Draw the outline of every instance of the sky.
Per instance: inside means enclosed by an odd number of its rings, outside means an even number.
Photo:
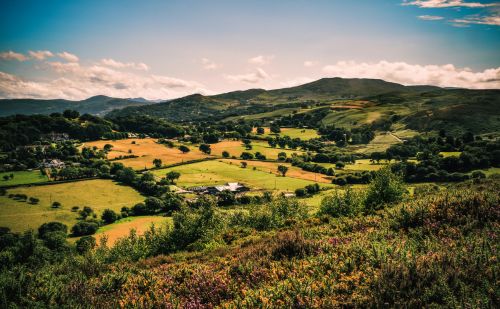
[[[96,95],[105,95],[124,98],[169,99],[196,93],[211,94],[254,88],[272,89],[295,86],[325,77],[378,78],[407,85],[427,84],[448,87],[481,88],[500,88],[500,2],[481,0],[251,0],[244,1],[226,0],[181,0],[177,1],[129,0],[48,0],[44,1],[2,0],[0,4],[0,98],[57,98],[80,100]]]

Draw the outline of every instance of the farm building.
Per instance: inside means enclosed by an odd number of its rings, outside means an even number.
[[[249,188],[242,184],[235,182],[237,183],[226,183],[225,185],[211,186],[200,186],[188,188],[188,190],[194,193],[203,194],[208,194],[215,195],[220,193],[224,191],[229,191],[235,193],[239,193],[244,192],[249,190]]]
[[[46,168],[64,168],[66,164],[58,159],[53,159],[51,160],[47,160],[42,163],[41,162],[41,167]]]

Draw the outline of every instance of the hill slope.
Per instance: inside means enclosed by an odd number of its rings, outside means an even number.
[[[223,120],[232,121],[240,119],[268,122],[279,117],[309,114],[315,119],[314,113],[321,113],[322,120],[315,125],[334,125],[348,128],[370,124],[375,121],[382,122],[392,121],[394,129],[411,129],[419,131],[433,131],[443,129],[458,132],[469,130],[478,133],[494,132],[500,130],[500,90],[447,89],[431,86],[407,86],[374,79],[358,79],[324,78],[323,79],[299,86],[275,90],[251,89],[244,91],[238,91],[212,96],[193,95],[158,104],[136,107],[129,107],[109,113],[109,117],[128,117],[132,115],[148,115],[164,118],[170,121],[183,122],[206,120]]]
[[[79,101],[74,101],[59,99],[50,100],[28,99],[8,99],[0,100],[0,116],[5,116],[17,114],[24,114],[28,115],[33,114],[48,114],[56,112],[61,112],[67,109],[77,110],[81,113],[87,113],[97,115],[103,115],[110,111],[130,106],[139,106],[152,103],[145,101],[139,101],[115,98],[100,95]]]

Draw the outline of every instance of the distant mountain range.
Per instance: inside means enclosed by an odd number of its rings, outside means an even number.
[[[115,98],[99,95],[80,101],[74,101],[59,99],[48,100],[34,99],[6,99],[0,100],[0,116],[6,116],[16,114],[48,114],[56,112],[62,112],[65,110],[70,109],[79,111],[81,114],[86,113],[97,115],[104,115],[113,110],[133,106],[139,106],[157,103],[157,101],[149,101],[143,98],[125,99]]]
[[[231,92],[210,96],[195,94],[180,98],[161,102],[149,101],[143,98],[120,99],[103,96],[97,96],[81,101],[22,99],[8,100],[0,100],[0,115],[23,114],[48,114],[69,109],[77,110],[81,113],[104,115],[111,118],[149,115],[173,122],[184,122],[208,120],[227,121],[241,118],[268,121],[286,115],[315,113],[319,110],[326,112],[322,124],[349,127],[361,126],[377,120],[381,121],[391,119],[399,127],[422,131],[445,129],[457,131],[470,130],[476,132],[500,132],[500,90],[476,90],[443,88],[432,86],[407,86],[376,79],[358,79],[324,78],[319,80],[299,86],[274,90],[252,89]],[[336,107],[337,104],[348,108],[350,104],[362,104],[362,108],[344,109]]]

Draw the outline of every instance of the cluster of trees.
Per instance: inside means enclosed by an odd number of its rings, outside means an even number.
[[[316,183],[315,184],[307,185],[307,186],[303,188],[299,188],[295,190],[295,195],[298,197],[305,197],[314,195],[320,192],[321,190],[320,186]]]
[[[81,140],[96,140],[107,134],[111,133],[114,127],[113,123],[92,115],[86,114],[80,116],[77,112],[69,111],[62,114],[58,113],[54,113],[50,115],[17,115],[5,117],[0,117],[0,150],[5,151],[10,151],[21,145],[30,145],[35,142],[43,140],[45,135],[53,132],[58,133],[65,133],[69,135],[69,138]]]
[[[469,132],[460,137],[447,136],[442,131],[440,136],[427,138],[415,137],[403,144],[391,146],[386,152],[377,155],[377,159],[401,159],[402,162],[393,165],[393,169],[403,173],[406,181],[411,182],[434,181],[461,181],[470,177],[465,174],[476,169],[484,169],[500,166],[500,141],[487,141],[483,140],[479,137],[475,137]],[[439,154],[442,151],[457,151],[461,153],[457,156],[446,156],[444,157]],[[418,163],[410,162],[406,160],[411,157],[416,157]]]
[[[349,130],[342,128],[337,128],[333,125],[328,126],[321,126],[318,130],[318,132],[324,139],[335,142],[336,146],[341,147],[345,146],[348,144],[366,144],[375,138],[375,133],[373,127],[368,125],[363,126]]]
[[[371,171],[360,171],[362,172],[357,172],[345,174],[335,177],[332,181],[332,183],[343,186],[343,185],[352,184],[367,184],[371,182],[374,176],[375,172]]]
[[[130,115],[126,117],[119,116],[106,118],[115,124],[120,131],[140,133],[149,135],[153,137],[157,137],[170,138],[183,136],[185,134],[185,130],[181,127],[173,124],[162,119],[145,115]]]

